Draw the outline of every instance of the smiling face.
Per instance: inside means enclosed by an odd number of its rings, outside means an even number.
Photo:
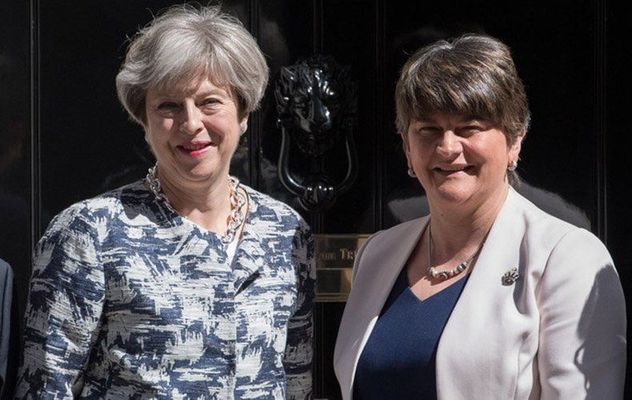
[[[247,118],[240,119],[236,98],[229,89],[217,86],[208,79],[202,79],[194,85],[171,88],[167,90],[148,89],[146,97],[146,121],[144,125],[146,138],[159,164],[159,175],[161,180],[185,190],[189,185],[211,184],[227,175],[231,158],[237,147],[242,129],[239,124],[245,125]]]
[[[408,163],[425,189],[431,208],[433,204],[444,206],[465,205],[480,206],[490,199],[503,194],[507,187],[506,171],[511,162],[518,160],[522,135],[512,145],[508,145],[506,135],[489,121],[461,115],[438,113],[425,118],[411,121],[407,131],[404,146]]]

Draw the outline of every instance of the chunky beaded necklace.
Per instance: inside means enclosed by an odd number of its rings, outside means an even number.
[[[231,243],[235,238],[238,230],[244,221],[245,217],[244,205],[246,204],[246,194],[239,188],[240,184],[238,179],[228,175],[228,183],[229,183],[231,210],[229,215],[227,231],[221,238],[222,243],[227,244]],[[171,211],[176,212],[162,191],[160,182],[156,174],[157,162],[153,167],[149,168],[145,180],[149,188],[156,198],[164,202]]]
[[[432,239],[431,226],[429,223],[428,228],[428,275],[435,279],[439,279],[442,281],[444,281],[458,275],[468,268],[468,267],[473,260],[480,251],[482,247],[484,241],[480,244],[478,248],[471,257],[462,262],[452,269],[447,271],[437,271],[435,267],[432,267],[431,255],[432,253]]]

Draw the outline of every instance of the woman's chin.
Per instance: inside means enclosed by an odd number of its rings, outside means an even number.
[[[429,197],[433,198],[439,201],[443,201],[451,203],[459,203],[469,199],[472,195],[473,191],[470,185],[464,185],[463,182],[446,182],[441,185],[438,185],[426,191]]]
[[[222,169],[216,166],[206,165],[197,165],[192,167],[191,166],[187,167],[181,166],[177,168],[177,172],[172,170],[175,174],[172,173],[170,180],[177,184],[184,184],[187,182],[196,184],[199,183],[205,183],[207,184],[219,178]]]
[[[211,159],[207,159],[203,159],[196,162],[179,163],[177,169],[180,170],[182,175],[191,178],[204,179],[219,175],[223,171],[228,171],[228,164],[225,165],[216,158]]]
[[[452,185],[447,185],[442,187],[437,188],[431,192],[428,192],[429,197],[442,204],[447,205],[457,205],[462,204],[466,202],[471,199],[474,193],[470,188],[463,187],[461,184],[456,187],[452,187]]]

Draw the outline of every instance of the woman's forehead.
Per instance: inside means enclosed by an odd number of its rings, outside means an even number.
[[[230,86],[217,79],[213,79],[213,77],[203,73],[198,73],[192,79],[190,75],[179,79],[165,82],[161,85],[151,88],[154,93],[165,96],[189,96],[194,94],[199,91],[202,86],[206,89],[225,93],[232,96],[232,90]]]

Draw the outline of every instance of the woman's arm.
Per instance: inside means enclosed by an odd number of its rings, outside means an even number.
[[[97,231],[77,206],[63,212],[52,221],[49,228],[34,250],[34,261],[27,307],[25,315],[25,331],[24,356],[18,376],[16,398],[49,399],[72,399],[74,390],[80,390],[82,370],[89,356],[90,350],[97,333],[104,296],[104,275],[100,264]]]
[[[537,293],[537,298],[540,310],[540,342],[538,354],[539,377],[542,390],[541,399],[594,399],[605,400],[622,398],[625,372],[626,344],[626,323],[625,304],[621,285],[609,254],[601,242],[588,231],[577,229],[566,234],[555,247],[550,256]]]
[[[297,299],[297,306],[292,316],[288,322],[287,340],[284,361],[284,366],[286,374],[286,400],[300,400],[311,398],[312,394],[313,323],[312,308],[313,310],[315,283],[314,252],[314,244],[311,232],[307,224],[302,221],[294,237],[292,261],[297,273],[298,286]]]

